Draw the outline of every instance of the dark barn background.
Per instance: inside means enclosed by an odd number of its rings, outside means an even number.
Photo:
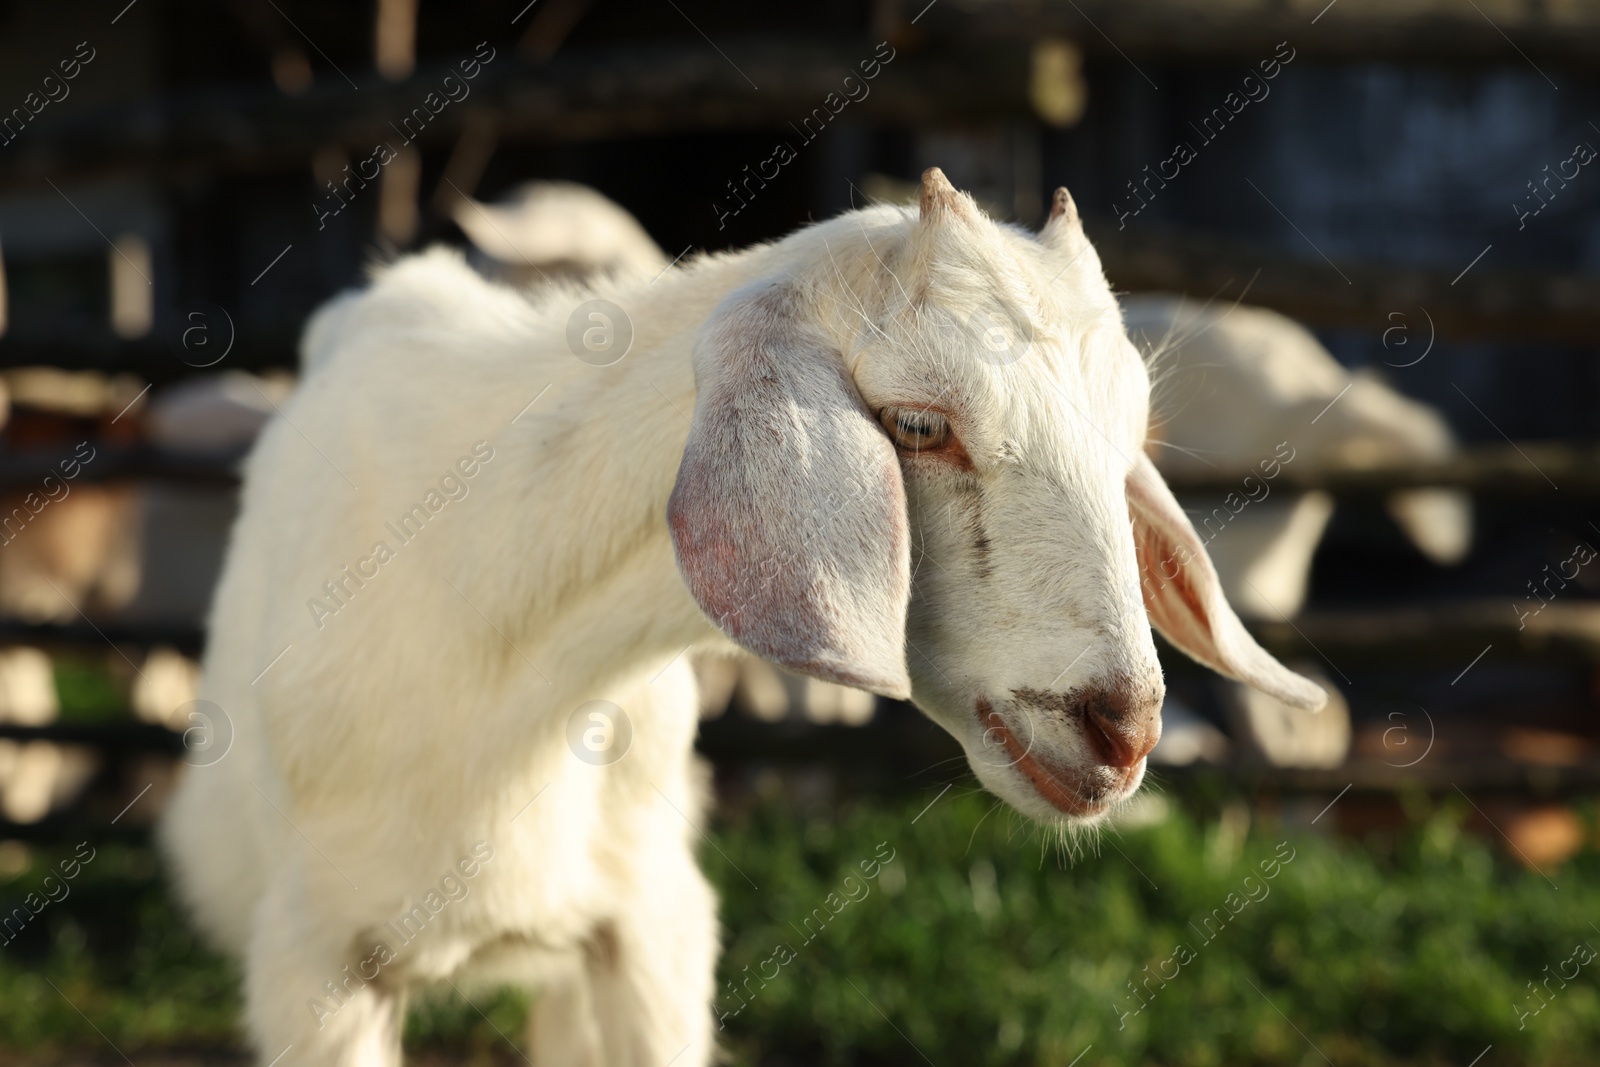
[[[1269,648],[1338,664],[1357,731],[1352,761],[1330,772],[1231,767],[1230,788],[1315,811],[1350,785],[1362,802],[1339,809],[1347,833],[1404,821],[1407,796],[1469,795],[1501,816],[1511,850],[1570,856],[1593,832],[1582,813],[1600,775],[1600,580],[1585,570],[1532,629],[1517,626],[1530,582],[1600,527],[1600,167],[1585,165],[1526,220],[1533,191],[1579,144],[1600,145],[1600,3],[1529,0],[1234,0],[924,0],[761,5],[698,0],[387,0],[357,4],[272,0],[145,0],[58,4],[0,0],[0,367],[11,401],[0,449],[0,493],[23,494],[81,439],[98,449],[77,484],[124,508],[131,492],[159,491],[215,528],[226,521],[239,451],[164,445],[147,415],[155,398],[195,377],[239,370],[293,374],[299,331],[311,311],[385,258],[435,242],[466,243],[449,210],[461,195],[490,200],[532,178],[586,182],[635,213],[670,258],[766,241],[875,197],[899,196],[932,164],[1001,217],[1037,227],[1056,184],[1070,187],[1117,290],[1174,292],[1276,308],[1307,323],[1347,367],[1376,369],[1397,390],[1437,406],[1468,449],[1458,461],[1426,472],[1287,472],[1291,484],[1330,488],[1342,503],[1317,558],[1307,613],[1258,628]],[[61,710],[49,721],[0,721],[0,743],[70,749],[83,771],[30,818],[0,818],[0,838],[46,845],[85,834],[143,842],[165,788],[141,792],[182,749],[181,728],[128,710],[135,663],[153,647],[192,657],[202,645],[202,596],[220,565],[218,544],[172,540],[182,593],[163,597],[154,570],[135,599],[6,597],[0,639],[52,654]],[[914,775],[951,748],[906,707],[885,708],[863,728],[719,717],[701,739],[732,796],[774,765],[800,776],[828,764],[891,792],[928,784]],[[1380,508],[1380,492],[1399,484],[1460,485],[1476,496],[1476,543],[1462,566],[1436,568],[1410,547]],[[362,157],[482,42],[495,51],[466,97],[433,117],[409,154],[319,226],[329,182]],[[1263,60],[1293,54],[1276,79],[1135,215],[1130,190]],[[867,94],[803,145],[795,127],[885,42],[894,50]],[[1413,769],[1385,758],[1393,713],[1423,709],[1439,753]],[[726,220],[736,184],[784,141],[799,155]],[[83,48],[93,50],[63,98],[33,113],[24,100]],[[1203,676],[1172,658],[1175,690],[1215,716]],[[1202,774],[1172,769],[1168,788],[1213,796]]]

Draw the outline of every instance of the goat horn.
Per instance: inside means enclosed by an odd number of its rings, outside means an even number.
[[[1058,187],[1055,191],[1047,221],[1040,234],[1040,240],[1045,246],[1060,250],[1074,250],[1083,239],[1082,223],[1076,204],[1066,187]]]
[[[1049,221],[1053,221],[1065,218],[1066,225],[1078,221],[1078,209],[1069,191],[1063,186],[1056,189],[1053,195],[1051,209],[1049,215]]]
[[[939,167],[928,167],[921,176],[920,216],[925,222],[945,212],[956,212],[960,210],[960,195]]]

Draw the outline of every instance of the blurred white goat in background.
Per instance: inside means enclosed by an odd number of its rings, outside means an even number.
[[[88,419],[119,420],[116,431],[176,454],[237,454],[250,445],[276,405],[287,399],[293,383],[286,375],[257,375],[234,371],[204,375],[153,391],[142,401],[138,385],[96,374],[31,368],[9,372],[0,382],[0,396],[15,397],[34,427],[29,434],[69,434],[49,444],[27,444],[29,450],[76,458],[71,468],[83,477],[55,478],[32,493],[36,514],[26,507],[27,489],[0,493],[0,518],[10,519],[0,552],[0,616],[31,623],[72,625],[90,619],[177,627],[200,626],[212,594],[228,532],[238,507],[233,493],[222,488],[153,482],[98,484],[92,480],[98,450],[109,447],[105,437],[80,425]],[[18,823],[37,821],[74,796],[99,766],[98,757],[82,746],[0,739],[0,816]],[[130,703],[137,718],[183,730],[190,726],[182,710],[196,695],[198,664],[172,648],[157,646],[137,662],[122,650],[108,659],[114,671],[131,670]],[[60,712],[51,655],[33,647],[0,649],[0,721],[35,726],[55,721]],[[0,402],[0,427],[11,405]],[[79,430],[97,443],[77,443]]]
[[[450,213],[474,247],[468,262],[488,276],[522,288],[558,281],[591,282],[601,275],[656,275],[669,263],[666,256],[631,213],[592,188],[578,183],[536,180],[516,187],[496,201],[484,203],[467,197],[456,200]]]
[[[1155,379],[1151,434],[1157,467],[1170,476],[1253,479],[1257,490],[1241,484],[1239,500],[1256,496],[1212,530],[1206,545],[1229,599],[1243,618],[1269,620],[1293,617],[1305,603],[1313,557],[1335,508],[1326,492],[1287,493],[1263,478],[1261,464],[1291,454],[1294,471],[1443,461],[1455,454],[1457,442],[1442,417],[1432,408],[1404,396],[1369,374],[1348,372],[1305,327],[1276,312],[1249,306],[1204,304],[1172,295],[1142,294],[1122,298],[1126,326],[1136,345],[1151,355]],[[1344,761],[1350,742],[1348,710],[1338,692],[1317,666],[1301,663],[1295,668],[1317,678],[1331,694],[1329,707],[1311,716],[1244,687],[1228,686],[1226,701],[1238,736],[1271,763],[1288,766],[1335,766]],[[1426,557],[1441,565],[1459,562],[1471,547],[1471,498],[1456,491],[1424,489],[1395,492],[1386,508]],[[1220,500],[1184,496],[1183,504],[1207,519]]]

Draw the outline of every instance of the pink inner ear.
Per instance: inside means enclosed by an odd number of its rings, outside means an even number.
[[[1225,600],[1218,576],[1197,534],[1151,461],[1141,454],[1127,480],[1127,493],[1144,601],[1152,624],[1172,644],[1198,662],[1297,707],[1316,711],[1327,701],[1320,687],[1283,667],[1254,640]]]
[[[1153,626],[1177,646],[1198,659],[1203,654],[1191,650],[1205,650],[1209,644],[1211,625],[1202,598],[1191,582],[1188,569],[1180,564],[1179,546],[1163,535],[1155,524],[1135,520],[1133,528],[1140,567],[1143,599]]]

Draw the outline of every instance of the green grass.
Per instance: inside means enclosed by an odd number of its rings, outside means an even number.
[[[1515,1006],[1528,1003],[1526,983],[1549,975],[1581,939],[1600,947],[1600,856],[1587,852],[1552,874],[1557,889],[1539,875],[1506,863],[1486,844],[1461,832],[1465,804],[1417,807],[1410,829],[1394,836],[1351,844],[1245,817],[1237,803],[1222,818],[1179,813],[1157,825],[1102,837],[1067,865],[1053,843],[982,796],[946,795],[918,819],[932,792],[899,800],[865,799],[796,816],[793,801],[764,800],[724,815],[704,865],[723,895],[724,955],[719,979],[724,1012],[740,1008],[727,983],[746,982],[742,1009],[726,1017],[723,1043],[737,1064],[1465,1065],[1491,1044],[1478,1066],[1592,1064],[1600,1047],[1600,959],[1585,968],[1520,1030]],[[86,1017],[137,1061],[136,1049],[238,1043],[236,970],[200,949],[168,902],[148,848],[106,845],[73,883],[71,896],[43,911],[32,929],[0,952],[0,1048],[18,1050],[98,1046]],[[474,997],[475,1009],[448,988],[413,1011],[407,1041],[413,1046],[464,1050],[477,1060],[505,1047],[500,1031],[520,1042],[526,999],[515,993]],[[72,848],[31,852],[29,867],[0,881],[6,911]],[[1184,945],[1193,954],[1166,984],[1152,978],[1138,1014],[1119,1016],[1137,1005],[1127,982],[1144,980]],[[1209,940],[1194,928],[1233,893],[1237,913]],[[1277,855],[1294,857],[1263,881],[1259,863]],[[860,864],[893,852],[894,859],[863,878]]]
[[[125,1050],[155,1045],[234,1042],[236,973],[230,965],[202,950],[165,895],[152,849],[102,843],[73,879],[49,883],[56,897],[64,884],[68,895],[44,907],[14,939],[0,947],[0,1048],[29,1049],[69,1045],[92,1047],[99,1042],[85,1017]],[[60,876],[59,864],[74,855],[76,842],[66,847],[30,850],[28,867],[0,883],[0,917],[8,916],[33,893],[42,894],[46,875]],[[10,861],[18,845],[6,845]]]
[[[57,655],[51,660],[57,696],[60,704],[60,720],[68,722],[126,721],[128,698],[125,685],[121,684],[101,660],[83,656]]]
[[[757,892],[714,854],[708,862],[723,889],[729,934],[723,977],[756,973],[776,943],[789,942],[796,956],[725,1025],[740,1063],[756,1063],[782,1049],[816,1063],[923,1062],[918,1049],[936,1064],[1069,1064],[1091,1044],[1085,1064],[1324,1064],[1466,1064],[1492,1044],[1480,1067],[1501,1063],[1592,1064],[1600,1045],[1600,960],[1590,965],[1522,1030],[1513,1006],[1526,1003],[1526,981],[1543,977],[1583,939],[1600,946],[1596,856],[1584,855],[1554,876],[1556,884],[1500,861],[1484,843],[1460,833],[1462,814],[1454,805],[1432,811],[1400,840],[1375,840],[1369,849],[1269,826],[1243,827],[1242,808],[1204,825],[1182,814],[1154,827],[1109,836],[1066,868],[1035,830],[1000,812],[973,832],[992,800],[947,798],[912,825],[924,801],[861,807],[794,826],[777,806],[759,808],[720,837],[729,859],[763,887]],[[905,885],[883,884],[842,910],[809,944],[792,926],[841,884],[851,864],[885,840],[895,849]],[[1190,923],[1255,893],[1209,942]],[[1265,882],[1257,867],[1285,840],[1294,857]],[[1128,988],[1162,968],[1172,979],[1151,981],[1142,1012]],[[1182,943],[1194,956],[1173,975],[1174,948]],[[725,1010],[740,1003],[725,990]]]

